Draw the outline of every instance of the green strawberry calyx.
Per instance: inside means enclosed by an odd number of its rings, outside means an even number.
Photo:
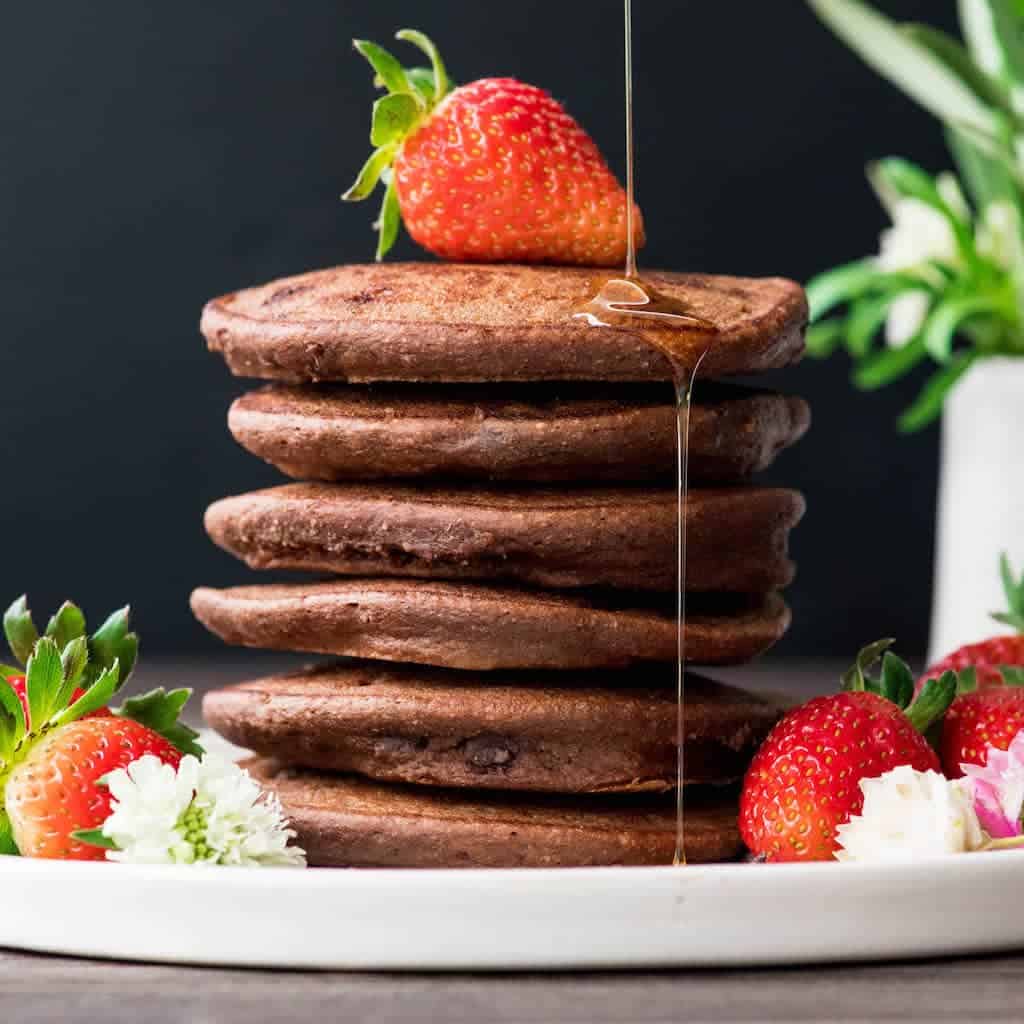
[[[3,620],[4,631],[17,665],[0,664],[0,854],[16,854],[4,805],[4,794],[8,777],[42,739],[54,730],[107,707],[127,680],[137,660],[138,635],[129,631],[129,608],[113,613],[96,632],[89,637],[81,609],[67,601],[51,619],[42,637],[35,628],[25,597],[19,598],[8,608]],[[145,695],[127,699],[120,708],[110,708],[111,715],[133,719],[159,733],[185,753],[201,754],[196,732],[177,720],[192,691],[180,688],[166,693],[162,688]],[[25,701],[27,711],[10,680],[25,677]]]
[[[1024,634],[1024,572],[1019,577],[1015,574],[1008,556],[1004,551],[1000,558],[1000,574],[1004,591],[1007,601],[1007,610],[1003,612],[992,613],[992,618],[1004,625],[1008,625],[1019,633]]]
[[[360,171],[354,183],[341,197],[344,201],[363,201],[372,194],[378,183],[386,185],[380,216],[373,226],[378,233],[377,260],[381,261],[395,243],[401,222],[401,215],[392,169],[395,158],[404,142],[431,114],[453,88],[437,47],[424,33],[404,28],[396,34],[396,38],[414,45],[428,57],[432,67],[405,68],[391,53],[374,43],[355,39],[353,46],[369,62],[375,73],[375,84],[387,93],[374,103],[370,136],[374,151]]]
[[[915,697],[915,679],[908,665],[889,650],[896,641],[892,639],[884,639],[868,645],[859,652],[854,664],[842,677],[842,690],[849,692],[870,692],[889,700],[902,710],[918,732],[924,734],[945,715],[958,692],[958,676],[950,670],[937,679],[929,680]],[[869,676],[869,670],[880,661],[881,667],[880,675],[876,677]]]

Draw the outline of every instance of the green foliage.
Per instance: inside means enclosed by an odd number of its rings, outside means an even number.
[[[1024,0],[958,0],[964,42],[927,24],[898,25],[862,0],[807,0],[822,20],[870,66],[940,120],[970,205],[949,200],[954,178],[945,183],[906,160],[891,157],[869,168],[869,175],[890,214],[919,203],[945,220],[955,245],[956,259],[939,259],[925,252],[915,264],[890,270],[875,259],[861,260],[821,274],[808,284],[813,323],[807,340],[810,354],[823,358],[843,347],[854,361],[853,383],[868,390],[883,386],[930,361],[937,365],[913,404],[900,419],[901,430],[918,431],[938,418],[947,395],[978,358],[995,355],[1024,355],[1024,168],[1019,154],[1024,153]],[[912,295],[924,313],[917,334],[899,347],[887,347],[880,337],[898,301]]]
[[[1002,553],[1000,560],[1000,575],[1007,602],[1007,607],[1006,611],[993,614],[993,618],[1000,623],[1010,626],[1024,635],[1024,572],[1019,578],[1015,575],[1007,553]]]
[[[396,188],[391,168],[403,143],[453,88],[437,47],[427,36],[416,30],[406,29],[398,32],[395,38],[410,43],[426,55],[431,64],[430,68],[417,67],[405,69],[391,53],[374,43],[362,40],[354,40],[354,47],[368,62],[375,72],[374,84],[387,92],[373,106],[370,137],[374,150],[358,174],[355,183],[340,197],[345,201],[363,201],[371,195],[379,183],[385,186],[382,205],[374,227],[378,234],[376,258],[381,261],[394,245],[401,227],[401,216]]]

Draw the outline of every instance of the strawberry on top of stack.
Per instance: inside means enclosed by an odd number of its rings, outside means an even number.
[[[81,610],[69,601],[60,607],[40,637],[23,596],[9,607],[3,619],[4,631],[16,664],[0,664],[0,853],[45,858],[103,860],[106,850],[91,841],[110,813],[111,800],[103,780],[112,770],[126,767],[147,754],[175,767],[185,753],[201,755],[194,731],[177,719],[192,691],[158,689],[113,708],[109,703],[132,674],[138,651],[138,636],[129,630],[129,608],[117,610],[90,636]]]
[[[743,786],[740,823],[744,841],[753,853],[769,861],[831,860],[841,846],[841,829],[860,814],[866,801],[862,784],[902,766],[959,780],[989,763],[994,752],[1007,752],[1024,734],[1024,576],[1016,578],[1005,555],[999,564],[1009,609],[992,617],[1019,630],[1016,635],[1000,635],[960,648],[929,668],[915,683],[908,666],[888,650],[894,641],[886,640],[865,648],[843,680],[842,693],[817,698],[789,713],[774,729],[753,759]],[[1024,832],[1023,809],[1014,804],[1013,846]],[[881,677],[873,680],[866,671],[881,658]]]

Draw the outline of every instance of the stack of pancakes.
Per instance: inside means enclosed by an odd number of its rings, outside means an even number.
[[[466,866],[669,863],[675,849],[676,715],[676,409],[667,360],[630,329],[590,327],[570,315],[601,286],[601,273],[579,269],[398,264],[345,267],[303,275],[216,299],[205,308],[202,332],[235,374],[274,381],[234,403],[229,426],[242,446],[299,482],[219,501],[206,514],[211,539],[256,569],[307,572],[299,581],[194,592],[192,609],[205,626],[231,644],[338,656],[343,660],[214,692],[204,701],[205,716],[223,736],[257,753],[250,770],[279,794],[313,865]],[[688,545],[688,658],[698,665],[740,664],[763,652],[787,630],[790,612],[777,592],[793,579],[786,541],[805,510],[800,494],[747,482],[806,431],[810,416],[804,401],[710,380],[784,366],[801,356],[807,312],[802,290],[788,281],[651,273],[650,284],[720,327],[703,363],[692,412]],[[685,711],[686,850],[690,861],[727,859],[739,853],[735,785],[779,710],[755,696],[689,673]]]

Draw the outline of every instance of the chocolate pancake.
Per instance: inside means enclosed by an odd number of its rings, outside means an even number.
[[[506,794],[471,793],[380,784],[349,776],[320,775],[286,768],[271,760],[253,759],[244,764],[256,779],[278,795],[311,865],[325,867],[453,868],[458,867],[552,867],[671,864],[675,848],[675,818],[672,798],[543,797],[511,798]],[[684,830],[688,863],[732,860],[742,852],[737,823],[737,798],[733,792],[688,792]]]
[[[604,601],[585,594],[568,594],[467,584],[379,579],[360,579],[306,584],[275,584],[216,590],[202,587],[192,594],[192,612],[211,631],[230,644],[257,648],[327,654],[479,670],[510,668],[538,669],[617,668],[643,661],[670,661],[676,657],[676,620],[672,601],[645,607],[641,595],[618,594]],[[716,598],[690,601],[686,654],[696,664],[741,664],[764,652],[784,634],[790,622],[790,611],[778,595],[770,594],[744,602]]]
[[[232,742],[285,763],[319,771],[356,773],[383,781],[441,786],[571,793],[669,791],[677,781],[677,712],[674,665],[651,666],[628,673],[469,673],[367,662],[352,662],[249,682],[208,693],[202,706],[207,722]],[[687,678],[685,707],[686,783],[691,784],[725,783],[740,780],[755,750],[779,717],[779,708],[747,692],[692,675]]]
[[[206,511],[206,530],[215,542],[257,569],[290,569],[355,576],[394,576],[439,579],[509,580],[547,587],[609,587],[668,592],[676,589],[677,497],[674,488],[571,490],[453,488],[396,484],[292,484],[218,501]],[[779,488],[691,489],[687,503],[687,590],[756,593],[788,585],[795,570],[787,555],[788,533],[804,514],[805,503],[800,493]]]
[[[584,268],[466,265],[438,263],[350,265],[303,274],[214,299],[204,309],[201,328],[211,349],[222,353],[231,371],[240,376],[291,381],[436,381],[572,380],[639,381],[671,379],[670,364],[632,328],[591,327],[572,313],[596,294],[609,272]],[[685,303],[694,315],[713,323],[718,330],[709,346],[708,334],[694,333],[678,361],[691,369],[706,350],[701,372],[709,376],[758,372],[787,365],[801,358],[808,312],[805,294],[797,283],[781,279],[751,279],[651,272],[644,279],[666,297]]]
[[[230,430],[241,445],[294,479],[336,481],[436,477],[535,483],[674,480],[676,452],[676,407],[670,385],[512,385],[489,386],[268,386],[237,399],[229,414]],[[741,481],[771,464],[779,452],[798,441],[810,424],[810,411],[803,399],[713,384],[699,384],[690,414],[689,476],[692,483]]]

